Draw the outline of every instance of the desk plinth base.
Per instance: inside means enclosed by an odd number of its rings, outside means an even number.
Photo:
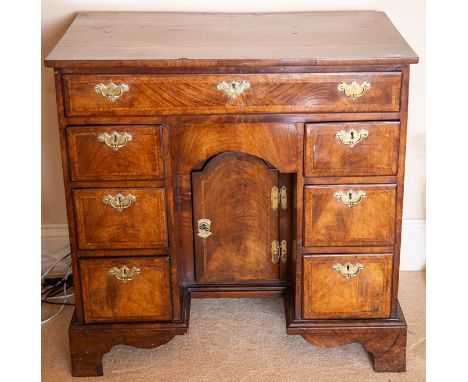
[[[397,318],[391,319],[342,320],[294,320],[292,301],[288,292],[285,296],[285,307],[287,326],[287,333],[293,335],[300,335],[309,343],[315,346],[323,348],[343,346],[354,342],[363,344],[370,357],[375,372],[406,372],[406,357],[407,325],[402,310],[398,304]]]
[[[397,317],[393,319],[355,320],[294,320],[290,294],[287,291],[284,295],[287,333],[293,335],[301,335],[306,341],[315,346],[324,348],[342,346],[354,342],[361,343],[369,354],[375,372],[404,372],[406,368],[406,352],[407,326],[400,306],[398,306]],[[189,324],[190,294],[186,293],[183,308],[183,320],[179,322],[155,323],[132,323],[86,324],[78,323],[74,314],[69,329],[72,375],[76,377],[99,376],[103,375],[102,357],[116,345],[123,344],[140,348],[154,348],[165,344],[176,336],[187,333]]]
[[[183,307],[183,320],[179,322],[164,322],[152,323],[148,322],[136,323],[83,324],[78,322],[74,314],[72,318],[69,329],[70,350],[72,374],[75,377],[102,376],[103,372],[102,357],[116,345],[123,344],[139,348],[154,348],[166,344],[176,336],[186,334],[188,329],[190,306],[190,295],[186,292]]]

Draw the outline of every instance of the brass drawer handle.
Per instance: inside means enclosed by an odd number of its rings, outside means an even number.
[[[211,235],[212,235],[211,228],[211,221],[210,219],[202,218],[204,219],[199,219],[197,223],[198,225],[198,232],[197,236],[202,238],[205,239]]]
[[[119,280],[123,281],[125,283],[132,280],[139,274],[140,274],[140,269],[136,267],[128,268],[127,266],[123,266],[119,268],[117,267],[112,267],[109,271],[109,275],[115,277]]]
[[[235,100],[238,96],[242,94],[245,90],[250,88],[250,84],[249,82],[244,80],[240,81],[233,80],[231,81],[227,81],[229,82],[224,81],[217,84],[217,89],[225,93],[231,100]]]
[[[129,142],[132,141],[133,138],[131,134],[125,132],[121,134],[115,131],[111,132],[113,133],[105,133],[101,134],[97,137],[98,141],[105,143],[108,146],[112,148],[112,150],[117,151],[124,146]]]
[[[354,130],[356,129],[352,129],[348,131],[341,130],[336,133],[335,137],[341,142],[346,145],[350,146],[351,148],[358,144],[360,142],[365,138],[369,136],[368,130],[362,129],[360,131]]]
[[[339,263],[338,263],[332,266],[332,269],[347,279],[357,276],[360,271],[364,268],[364,265],[357,263],[353,265],[351,262],[347,262],[343,265]]]
[[[358,204],[367,196],[366,192],[365,192],[361,190],[355,191],[351,189],[350,189],[346,191],[338,191],[333,194],[334,198],[336,199],[350,208],[354,205]]]
[[[103,203],[107,205],[109,205],[117,210],[117,211],[121,212],[135,202],[136,198],[133,194],[129,194],[125,196],[119,193],[113,196],[111,195],[107,195],[103,197]]]
[[[359,85],[354,79],[350,85],[349,85],[344,82],[340,83],[337,88],[340,91],[344,92],[345,95],[353,100],[361,96],[365,93],[366,90],[370,89],[371,85],[368,82],[364,81]]]
[[[124,83],[117,85],[111,81],[106,85],[102,83],[97,84],[94,88],[96,93],[100,94],[106,98],[111,102],[115,102],[124,92],[129,91],[129,85]]]

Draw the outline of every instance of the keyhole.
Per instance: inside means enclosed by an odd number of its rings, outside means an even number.
[[[348,263],[346,266],[348,273],[350,269],[350,265]]]
[[[352,131],[351,130],[350,134],[352,141],[354,138],[354,132]]]

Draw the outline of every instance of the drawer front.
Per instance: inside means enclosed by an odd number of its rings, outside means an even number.
[[[395,236],[395,211],[396,185],[356,185],[327,186],[306,186],[304,190],[304,246],[344,246],[393,245]]]
[[[308,319],[380,318],[386,318],[390,317],[391,299],[392,267],[393,255],[358,255],[354,256],[336,255],[327,256],[313,255],[304,255],[303,260],[303,318]]]
[[[74,190],[73,194],[78,238],[78,247],[83,250],[98,249],[154,248],[167,248],[167,226],[165,192],[164,188],[149,188],[147,189],[108,189]]]
[[[80,266],[85,322],[132,320],[171,320],[172,314],[170,280],[170,264],[168,256],[158,258],[128,258],[91,260],[87,259],[80,260]]]
[[[358,176],[381,175],[397,175],[399,136],[400,123],[396,122],[371,122],[369,123],[319,123],[306,125],[306,131],[304,157],[304,170],[305,176]]]
[[[99,180],[142,180],[163,178],[163,165],[161,151],[161,127],[127,126],[90,127],[70,127],[67,131],[69,150],[71,178],[74,181]]]
[[[400,105],[401,72],[361,72],[359,73],[323,73],[247,75],[74,75],[63,75],[66,115],[71,116],[124,115],[210,114],[231,113],[322,112],[386,112],[399,111]]]

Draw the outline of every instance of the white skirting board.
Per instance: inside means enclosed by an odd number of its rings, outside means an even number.
[[[43,273],[53,265],[58,260],[70,252],[68,233],[68,224],[48,224],[46,225],[42,225],[41,234],[42,238],[41,245],[41,273]],[[69,258],[56,265],[52,271],[47,275],[52,276],[63,276],[65,275],[70,264],[70,260]]]
[[[425,242],[425,219],[404,219],[402,230],[402,243],[400,265],[401,271],[412,271],[425,270],[426,261],[425,252],[426,247]],[[57,259],[63,256],[69,252],[68,230],[66,224],[49,224],[42,226],[42,261],[48,263],[53,259]]]
[[[400,270],[405,271],[417,271],[426,269],[426,219],[403,219],[402,230],[402,242],[400,258]]]

